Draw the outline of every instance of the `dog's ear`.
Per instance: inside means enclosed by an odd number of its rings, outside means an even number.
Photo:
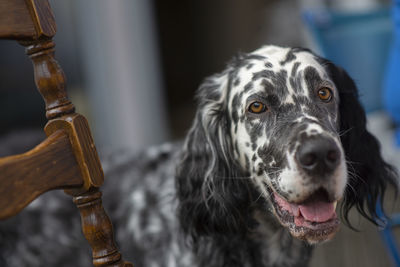
[[[366,115],[364,110],[358,99],[358,92],[355,83],[344,70],[331,63],[327,64],[333,80],[339,92],[340,103],[339,105],[341,141],[345,152],[347,165],[349,176],[349,180],[342,206],[343,217],[347,223],[351,226],[348,216],[349,211],[351,207],[355,206],[361,215],[376,224],[379,224],[382,218],[379,218],[376,212],[376,204],[382,205],[384,194],[388,184],[393,185],[397,193],[397,174],[393,167],[386,163],[381,156],[380,145],[378,141],[366,128]]]
[[[232,157],[232,147],[229,129],[229,122],[226,107],[227,92],[230,82],[230,71],[225,71],[224,73],[208,78],[199,88],[197,97],[198,103],[198,108],[193,125],[187,136],[182,154],[182,158],[177,170],[177,186],[179,202],[178,214],[183,230],[192,237],[194,241],[201,236],[223,233],[236,233],[245,232],[240,228],[245,225],[250,203],[248,184],[242,179],[243,175]]]

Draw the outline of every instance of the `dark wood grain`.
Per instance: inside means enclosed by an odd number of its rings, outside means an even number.
[[[0,38],[4,39],[25,40],[32,40],[50,38],[54,36],[56,32],[56,25],[53,13],[47,0],[0,0]]]
[[[35,148],[23,154],[19,155],[2,158],[0,160],[0,219],[4,219],[13,216],[23,209],[29,203],[40,195],[52,189],[76,187],[81,187],[83,179],[81,177],[80,170],[78,166],[68,137],[66,133],[60,130],[56,132]]]
[[[35,25],[31,17],[31,15],[25,0],[0,0],[0,38],[5,39],[16,39],[14,40],[29,38],[35,38],[37,34],[36,31]]]
[[[66,115],[49,121],[45,128],[45,131],[48,136],[61,129],[65,130],[68,134],[76,158],[81,171],[84,182],[82,187],[68,190],[66,192],[74,196],[87,191],[93,187],[100,187],[103,183],[104,179],[104,175],[94,142],[90,132],[89,126],[85,117],[79,114],[73,113],[75,114]]]
[[[82,229],[85,236],[92,248],[93,262],[94,266],[133,266],[132,264],[123,262],[122,257],[117,248],[114,241],[112,224],[103,207],[101,198],[102,194],[98,189],[94,189],[84,194],[74,197],[74,202],[80,210],[82,226]]]
[[[44,40],[46,41],[34,42],[25,41],[27,42],[20,42],[26,46],[26,52],[30,57],[32,59],[34,70],[35,83],[45,102],[46,106],[46,117],[49,119],[55,118],[66,114],[73,113],[75,110],[74,105],[69,100],[65,88],[65,76],[63,71],[54,57],[54,49],[55,45],[53,41],[49,40]]]
[[[25,0],[26,3],[30,11],[33,20],[35,25],[37,38],[50,38],[54,36],[56,32],[56,25],[54,15],[49,4],[48,0]]]

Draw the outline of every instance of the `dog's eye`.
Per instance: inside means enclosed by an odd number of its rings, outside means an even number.
[[[331,89],[324,87],[325,88],[321,88],[318,92],[318,96],[321,100],[325,102],[329,102],[332,98],[333,93],[332,93]]]
[[[249,112],[258,114],[259,113],[265,112],[267,108],[266,107],[263,103],[259,102],[256,101],[256,102],[251,103],[248,109]]]

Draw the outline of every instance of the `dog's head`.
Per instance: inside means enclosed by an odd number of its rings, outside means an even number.
[[[377,141],[366,129],[365,113],[358,101],[357,90],[353,82],[342,69],[304,49],[267,46],[248,54],[237,57],[223,73],[207,79],[200,88],[198,94],[199,107],[194,124],[188,135],[181,165],[178,169],[178,193],[180,200],[180,219],[185,230],[195,238],[199,235],[225,232],[234,233],[245,233],[250,226],[254,207],[263,207],[266,213],[272,210],[276,219],[296,237],[314,243],[330,239],[338,229],[339,221],[335,212],[337,201],[342,200],[343,214],[346,221],[349,208],[355,205],[362,215],[374,222],[376,218],[375,205],[381,199],[388,182],[394,184],[394,171],[382,160]]]

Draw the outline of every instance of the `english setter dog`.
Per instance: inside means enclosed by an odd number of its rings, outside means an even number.
[[[354,205],[360,214],[374,223],[378,220],[375,209],[376,203],[381,202],[387,185],[397,186],[395,170],[382,159],[378,142],[366,129],[365,113],[359,102],[355,84],[345,71],[306,49],[265,46],[253,52],[237,56],[224,71],[205,80],[197,92],[198,106],[193,125],[188,133],[184,144],[171,144],[149,149],[141,154],[120,153],[103,159],[106,176],[103,201],[114,224],[117,242],[124,256],[138,267],[205,267],[218,267],[307,266],[312,252],[313,245],[331,239],[339,228],[339,219],[336,213],[336,205],[339,201],[342,218],[348,222],[348,212]],[[90,251],[81,233],[78,211],[63,193],[46,193],[17,216],[0,224],[0,266],[91,266]]]

